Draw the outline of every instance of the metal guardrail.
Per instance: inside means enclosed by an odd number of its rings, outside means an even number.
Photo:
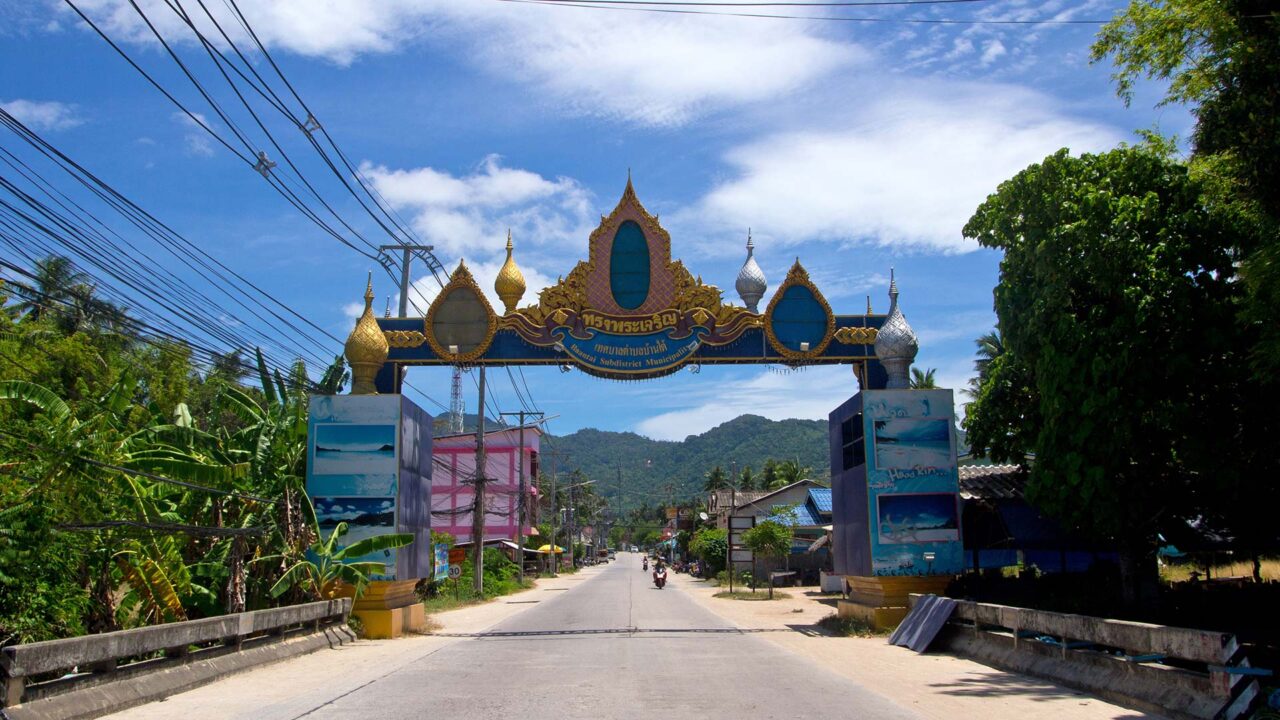
[[[944,643],[948,648],[1012,669],[1040,675],[1107,696],[1153,704],[1185,717],[1219,717],[1231,720],[1244,714],[1260,690],[1256,677],[1271,671],[1252,668],[1236,636],[1230,633],[1184,628],[957,600]],[[1173,696],[1183,697],[1182,707],[1168,707],[1165,703]],[[912,594],[909,600],[913,608],[922,595]]]
[[[163,653],[166,657],[181,659],[189,654],[204,652],[195,646],[217,645],[235,652],[248,639],[261,635],[282,635],[292,629],[309,627],[317,632],[324,625],[344,622],[351,609],[351,598],[344,598],[291,606],[57,640],[39,642],[0,648],[0,679],[3,683],[0,707],[10,707],[21,703],[32,687],[34,678],[60,672],[69,674],[45,682],[58,683],[58,692],[74,690],[81,680],[105,676],[134,667],[154,663],[154,656]]]

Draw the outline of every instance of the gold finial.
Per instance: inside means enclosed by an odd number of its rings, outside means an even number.
[[[350,394],[377,394],[374,380],[389,353],[389,344],[375,318],[372,308],[374,297],[370,271],[365,296],[365,306],[363,312],[345,343],[345,355],[352,369],[353,384]]]
[[[511,232],[509,229],[506,247],[507,257],[495,280],[495,291],[503,303],[507,314],[513,313],[526,290],[526,283],[522,273],[513,259],[513,245]]]

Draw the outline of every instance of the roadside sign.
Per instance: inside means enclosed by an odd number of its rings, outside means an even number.
[[[447,543],[436,543],[433,548],[433,558],[434,568],[433,581],[440,582],[446,579],[448,575],[449,557],[449,547]]]
[[[448,566],[448,577],[451,579],[456,580],[460,578],[462,573],[461,565],[456,564],[452,564]]]
[[[452,565],[460,565],[465,560],[466,554],[466,550],[463,548],[451,548],[448,553],[448,563]]]

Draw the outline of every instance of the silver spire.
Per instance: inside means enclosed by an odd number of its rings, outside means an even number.
[[[884,367],[888,376],[886,389],[903,389],[909,387],[909,375],[910,367],[918,352],[919,347],[917,337],[901,311],[898,302],[899,293],[893,271],[891,268],[891,281],[889,289],[890,307],[884,323],[878,331],[875,343],[875,350],[878,359]]]
[[[735,288],[748,309],[753,312],[759,312],[758,305],[768,287],[766,279],[761,269],[754,258],[753,253],[754,244],[749,229],[747,244],[747,258],[736,279]]]

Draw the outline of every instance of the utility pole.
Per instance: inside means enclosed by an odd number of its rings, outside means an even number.
[[[525,424],[526,416],[537,416],[541,419],[545,415],[541,412],[528,412],[523,410],[516,412],[501,412],[500,417],[515,415],[519,417],[519,477],[517,523],[516,536],[519,572],[518,577],[522,587],[525,580],[524,555],[524,535],[526,511],[526,498],[527,492],[525,466]]]
[[[551,526],[551,537],[548,542],[549,552],[551,559],[551,573],[553,577],[557,574],[558,559],[555,552],[556,524],[558,512],[556,494],[556,465],[559,461],[567,459],[570,454],[557,451],[553,451],[545,454],[551,456],[551,485],[550,492]]]
[[[475,490],[472,514],[473,570],[473,587],[478,597],[483,597],[483,556],[485,517],[485,486],[488,480],[487,475],[484,443],[485,423],[485,391],[486,387],[485,366],[479,365],[479,410],[477,424],[475,466]]]
[[[402,251],[402,256],[399,263],[400,273],[399,317],[406,317],[409,303],[409,291],[411,282],[410,273],[410,266],[415,253],[423,253],[423,259],[443,289],[444,285],[438,273],[437,268],[442,268],[438,259],[432,253],[434,246],[410,244],[379,245],[379,260],[388,270],[393,263],[390,259],[389,251]],[[396,365],[397,370],[396,387],[398,391],[405,369],[403,365]]]

